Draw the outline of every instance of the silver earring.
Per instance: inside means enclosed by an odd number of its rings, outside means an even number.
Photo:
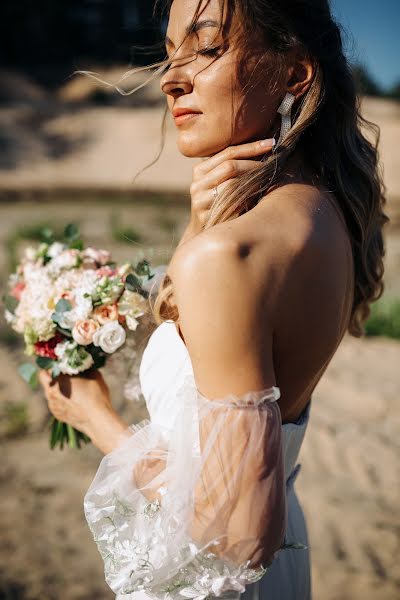
[[[282,117],[280,134],[278,142],[275,145],[273,150],[275,150],[277,146],[283,142],[291,128],[291,114],[292,106],[295,100],[295,96],[291,93],[287,92],[277,111]]]

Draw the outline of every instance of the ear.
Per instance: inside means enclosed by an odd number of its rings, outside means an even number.
[[[293,56],[291,63],[288,70],[288,74],[286,84],[286,91],[291,93],[296,96],[296,101],[302,96],[306,94],[310,87],[314,77],[315,66],[312,58],[307,53],[298,50]]]

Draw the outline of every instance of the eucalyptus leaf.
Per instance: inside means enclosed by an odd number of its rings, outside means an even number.
[[[14,315],[15,310],[19,303],[17,299],[13,296],[8,295],[4,297],[4,300],[5,308]]]
[[[54,362],[51,371],[51,375],[53,379],[54,379],[59,376],[61,372],[60,367],[60,365],[56,362]]]
[[[40,237],[41,241],[45,243],[50,244],[54,242],[54,234],[52,230],[48,227],[43,227],[40,231]]]
[[[141,281],[133,274],[132,273],[128,274],[125,281],[125,285],[128,290],[138,292],[142,290],[142,285]]]
[[[79,232],[78,228],[75,224],[71,223],[66,226],[66,227],[64,231],[64,235],[67,240],[70,241],[74,240],[79,238]]]
[[[61,313],[72,310],[72,305],[68,300],[61,298],[57,303],[55,307],[55,312],[60,314]]]
[[[24,363],[18,367],[19,373],[25,381],[29,384],[32,389],[36,389],[38,386],[38,371],[37,366],[31,363]]]
[[[57,324],[57,331],[63,335],[68,338],[72,338],[72,332],[69,330],[62,328],[59,324],[59,323],[58,319],[62,317],[56,313],[55,312],[53,316],[52,314],[52,320]],[[57,320],[56,321],[53,317],[54,316],[56,315]]]
[[[54,361],[52,358],[40,356],[36,356],[36,363],[39,368],[44,369],[50,369],[53,367]]]

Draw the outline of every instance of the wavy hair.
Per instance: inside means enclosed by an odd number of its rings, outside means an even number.
[[[264,72],[272,91],[274,73],[279,75],[292,51],[303,51],[313,60],[314,73],[311,85],[296,109],[292,119],[292,128],[282,144],[271,154],[265,155],[254,169],[239,175],[220,193],[210,209],[204,229],[239,216],[250,209],[271,190],[283,182],[286,162],[296,149],[306,158],[313,176],[313,183],[325,186],[334,194],[333,198],[345,222],[351,242],[355,276],[353,304],[347,330],[354,338],[365,335],[364,323],[370,314],[370,304],[382,296],[384,289],[383,281],[385,248],[382,230],[389,218],[383,211],[386,201],[386,191],[379,161],[380,127],[362,116],[352,69],[344,53],[341,26],[333,18],[328,0],[220,0],[222,16],[225,9],[239,18],[241,27],[237,40],[240,56],[238,67],[238,80],[241,85],[248,87],[247,59],[255,47],[249,47],[249,40],[259,39],[267,68]],[[173,286],[169,276],[165,274],[151,308],[155,322],[159,324],[168,318],[179,322],[179,313],[173,301]],[[160,7],[163,14],[167,17],[173,0],[155,0],[154,16]],[[172,56],[150,66],[156,68],[155,75],[169,66]],[[166,117],[169,111],[167,106],[163,117],[161,153],[164,143]],[[191,25],[196,24],[203,1],[199,0]],[[363,127],[369,131],[372,141],[361,131]],[[228,35],[225,43],[232,43]]]

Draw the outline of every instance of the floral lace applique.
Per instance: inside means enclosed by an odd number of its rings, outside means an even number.
[[[139,539],[119,541],[122,531],[129,526],[129,518],[137,515],[137,510],[125,500],[121,498],[117,492],[113,491],[113,512],[103,517],[102,536],[94,538],[104,562],[106,579],[129,565],[129,583],[118,593],[122,596],[138,591],[144,591],[156,600],[189,598],[195,600],[202,600],[223,595],[226,591],[245,592],[245,586],[259,581],[268,570],[273,561],[269,565],[255,569],[248,567],[250,560],[238,567],[231,566],[214,554],[205,550],[200,551],[195,543],[188,543],[181,551],[175,562],[182,565],[176,573],[172,575],[167,583],[152,585],[154,568],[149,559],[150,553],[149,548],[142,548]],[[145,502],[141,513],[148,519],[154,519],[161,509],[161,502],[157,499],[152,502]],[[289,543],[285,542],[275,553],[274,558],[282,549],[307,549],[302,543]]]

